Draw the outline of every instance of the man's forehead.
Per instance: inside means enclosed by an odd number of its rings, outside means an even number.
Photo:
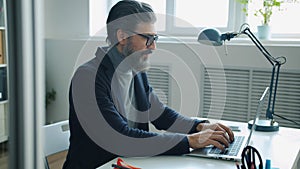
[[[138,24],[137,23],[136,30],[134,31],[141,33],[157,34],[156,33],[155,27],[153,23],[147,23],[143,22]]]

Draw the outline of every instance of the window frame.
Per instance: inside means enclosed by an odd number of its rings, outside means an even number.
[[[171,19],[166,18],[166,29],[164,33],[174,35],[182,36],[186,36],[197,35],[201,29],[203,29],[206,27],[196,27],[184,28],[175,26],[175,17],[172,17],[173,16],[175,16],[175,12],[176,0],[166,0],[166,7],[167,7],[166,11],[167,15],[169,15]],[[215,27],[222,32],[226,32],[230,31],[239,30],[239,28],[243,21],[246,19],[245,16],[241,11],[242,9],[242,5],[238,3],[234,0],[229,0],[229,9],[228,18],[234,18],[232,19],[228,19],[227,27]]]
[[[186,27],[188,28],[179,27],[175,26],[175,10],[176,0],[164,0],[164,3],[166,3],[166,7],[165,30],[163,31],[158,31],[159,34],[164,35],[172,36],[185,37],[192,37],[197,36],[200,30],[206,28],[204,27]],[[248,18],[244,12],[242,10],[246,5],[240,3],[235,0],[229,0],[229,6],[228,21],[227,27],[214,27],[221,31],[222,32],[235,32],[239,31],[242,24],[244,23],[248,23]],[[295,33],[290,34],[272,33],[272,39],[300,39],[300,32],[299,34]],[[120,0],[106,0],[106,7],[104,7],[107,12],[107,14],[109,10],[112,5],[119,1]],[[253,34],[256,29],[257,28],[252,28]]]

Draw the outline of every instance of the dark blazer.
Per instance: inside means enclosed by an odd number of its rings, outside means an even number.
[[[127,136],[137,138],[144,138],[156,136],[161,137],[162,141],[179,134],[167,135],[149,132],[148,122],[135,124],[136,128],[132,128],[128,127],[126,118],[121,115],[117,110],[114,105],[111,94],[111,82],[115,70],[107,52],[105,50],[107,49],[97,48],[96,57],[86,63],[76,70],[75,74],[81,71],[90,72],[96,71],[95,88],[95,93],[98,106],[103,116],[113,129]],[[82,127],[75,110],[73,101],[72,90],[73,80],[72,78],[69,94],[69,118],[70,132],[71,132],[69,149],[67,157],[63,167],[65,169],[91,169],[102,165],[118,156],[117,154],[114,154],[97,145],[89,136]],[[181,133],[192,133],[196,132],[196,127],[198,123],[203,122],[198,120],[193,120],[183,116],[164,105],[164,111],[156,118],[148,120],[158,129],[161,130],[169,130],[175,121],[179,119],[183,126],[187,124],[191,125],[190,131],[180,131],[180,127],[171,130]],[[146,73],[139,73],[134,78],[135,101],[134,102],[137,110],[145,112],[154,104],[163,104],[156,100],[157,103],[151,103],[150,97],[156,97],[148,83],[148,82]],[[159,154],[164,155],[181,155],[189,152],[189,146],[187,137],[183,135],[176,145],[168,150]],[[100,127],[97,131],[101,136],[105,137],[109,133],[105,133]],[[151,112],[147,116],[151,117]],[[129,147],[127,151],[131,151]],[[147,156],[147,154],[140,154]]]

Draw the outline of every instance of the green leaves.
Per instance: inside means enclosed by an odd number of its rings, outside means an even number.
[[[248,2],[252,0],[250,0],[238,0],[236,1],[242,4],[247,4],[250,3]]]
[[[261,1],[261,6],[260,8],[255,10],[254,12],[254,16],[261,17],[262,17],[262,24],[267,25],[268,25],[271,19],[272,13],[273,15],[273,10],[277,10],[281,11],[281,7],[282,3],[295,3],[300,1],[298,0],[261,0],[235,0],[238,2],[244,5],[247,5],[251,3],[256,3],[259,1]],[[247,6],[245,7],[243,7],[242,10],[245,14],[247,17],[248,15],[248,11]]]
[[[53,88],[52,90],[47,92],[46,95],[46,107],[53,101],[55,101],[56,97],[56,92]]]

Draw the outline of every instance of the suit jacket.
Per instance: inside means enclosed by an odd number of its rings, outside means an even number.
[[[104,118],[111,127],[118,132],[126,136],[137,138],[159,137],[160,141],[162,142],[179,135],[178,139],[178,143],[169,149],[159,154],[162,155],[181,155],[189,152],[189,145],[187,137],[185,135],[176,133],[168,135],[150,132],[149,129],[148,122],[151,122],[158,130],[170,130],[171,132],[186,133],[195,133],[197,124],[204,121],[195,120],[185,117],[161,103],[149,85],[146,73],[142,72],[134,76],[135,105],[136,109],[142,112],[146,112],[146,116],[150,119],[146,122],[137,123],[135,128],[128,127],[126,118],[119,113],[114,105],[111,93],[111,83],[113,75],[115,71],[114,67],[109,57],[109,52],[104,48],[97,48],[96,57],[86,63],[78,68],[74,76],[78,73],[87,73],[96,71],[95,84],[95,94],[98,106]],[[72,78],[69,94],[69,118],[70,132],[71,132],[69,149],[67,157],[63,167],[65,169],[86,169],[95,168],[113,159],[119,155],[111,152],[105,148],[100,146],[93,141],[82,126],[74,107],[72,88],[74,82]],[[154,104],[162,107],[163,111],[159,113],[148,111]],[[172,127],[176,120],[183,126],[190,125],[190,130],[188,131],[181,130],[181,125],[176,127]],[[103,138],[108,136],[110,134],[98,128],[97,131]],[[136,156],[147,156],[148,154],[143,154],[141,149],[141,154]],[[129,147],[127,151],[131,151],[135,147]],[[155,114],[155,118],[150,117]]]

